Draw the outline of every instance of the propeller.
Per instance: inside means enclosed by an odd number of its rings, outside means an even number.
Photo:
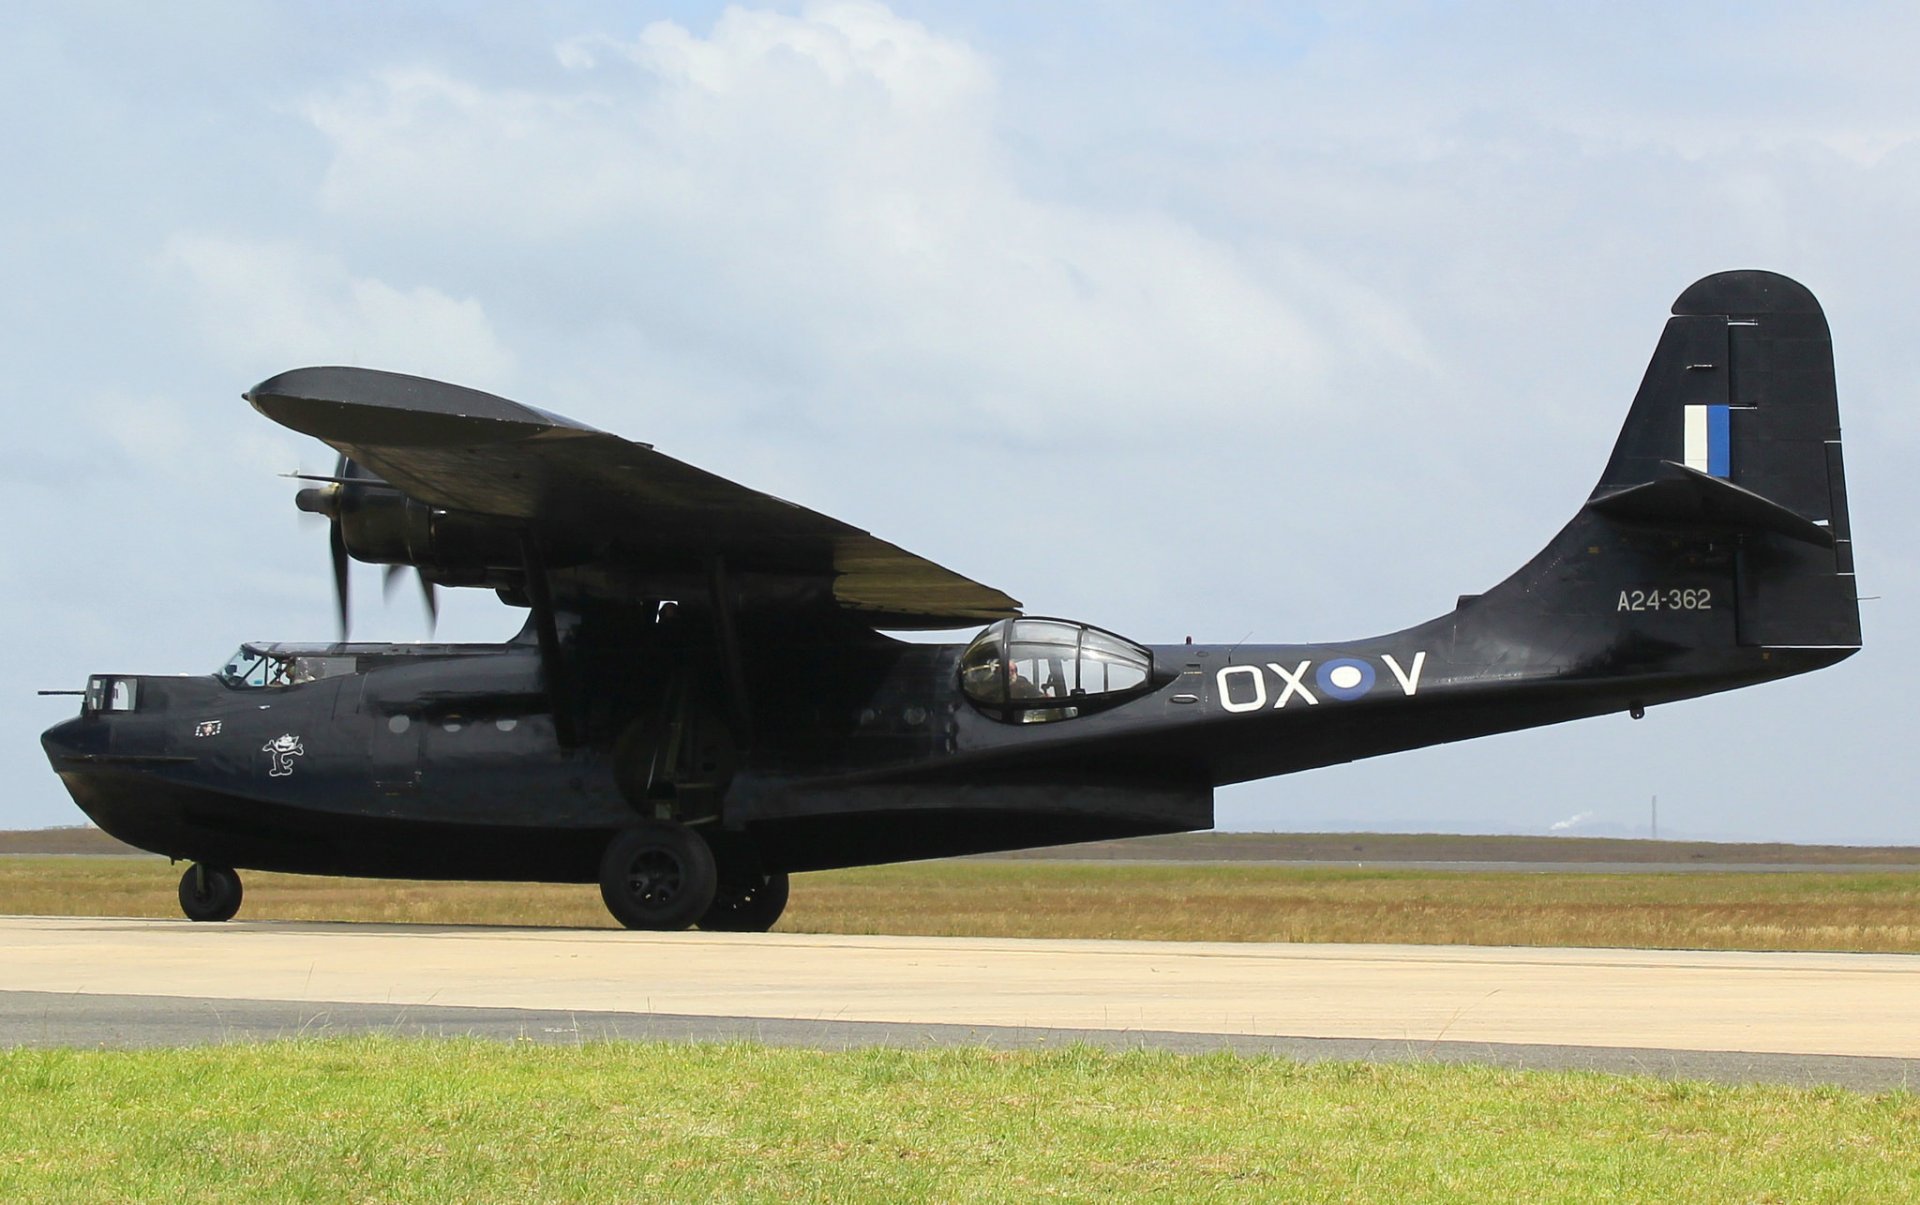
[[[330,523],[329,542],[340,639],[344,642],[349,634],[349,591],[350,587],[349,558],[341,520],[335,515]]]
[[[429,633],[437,624],[437,587],[416,569],[416,579],[421,589],[423,601],[429,619]],[[385,567],[383,579],[383,597],[390,601],[397,581],[404,573],[406,567],[396,564],[390,564]]]
[[[333,477],[325,478],[297,475],[306,480],[325,481],[325,485],[300,489],[294,501],[299,511],[324,516],[329,522],[329,547],[340,639],[346,641],[350,628],[350,555],[345,535],[344,518],[356,509],[357,496],[379,479],[366,475],[355,462],[342,453],[337,460]],[[430,633],[437,624],[437,588],[415,567],[428,616]],[[395,582],[408,566],[388,563],[384,574],[383,595],[390,600]]]

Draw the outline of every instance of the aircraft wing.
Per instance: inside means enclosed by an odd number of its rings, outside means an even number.
[[[422,503],[534,529],[548,545],[591,545],[607,560],[638,566],[699,565],[709,556],[723,557],[728,574],[758,573],[827,580],[838,605],[873,617],[877,626],[962,627],[1020,613],[1013,598],[828,516],[729,481],[639,444],[488,393],[413,376],[357,368],[321,367],[292,370],[262,382],[244,396],[260,412],[284,426],[322,440]]]

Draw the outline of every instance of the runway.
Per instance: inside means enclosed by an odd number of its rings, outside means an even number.
[[[320,1016],[403,1017],[427,1025],[434,1010],[517,1010],[532,1029],[568,1017],[574,1033],[651,1036],[816,1036],[822,1044],[866,1043],[877,1034],[1018,1044],[1020,1035],[1192,1049],[1308,1049],[1331,1042],[1356,1058],[1378,1049],[1441,1058],[1484,1047],[1488,1061],[1591,1066],[1749,1068],[1732,1078],[1803,1078],[1811,1066],[1852,1066],[1874,1083],[1920,1083],[1920,956],[1411,946],[1298,945],[680,933],[259,922],[197,925],[187,921],[0,917],[0,1042],[139,1043],[142,1012],[182,1019],[221,1013],[280,1028]],[[85,1016],[117,1018],[121,1033],[88,1027]],[[1753,1075],[1763,1065],[1797,1073]],[[166,998],[142,1010],[136,998]]]

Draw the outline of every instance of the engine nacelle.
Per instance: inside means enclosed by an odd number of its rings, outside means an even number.
[[[511,524],[495,518],[445,511],[425,504],[381,481],[350,477],[322,489],[301,490],[295,501],[301,510],[324,515],[338,524],[346,551],[355,559],[368,563],[414,566],[433,576],[459,580],[485,580],[489,570],[518,570],[523,562],[518,534]]]

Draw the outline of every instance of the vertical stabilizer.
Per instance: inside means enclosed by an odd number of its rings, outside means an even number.
[[[1456,612],[1454,626],[1460,657],[1491,675],[1644,680],[1646,698],[1683,697],[1828,665],[1861,645],[1830,338],[1820,306],[1804,287],[1778,274],[1741,270],[1708,277],[1686,290],[1675,304],[1600,481],[1574,519],[1519,572]]]
[[[1738,270],[1704,278],[1682,293],[1675,306],[1590,508],[1616,518],[1696,533],[1724,530],[1738,535],[1734,580],[1737,640],[1742,646],[1857,647],[1861,640],[1830,335],[1822,309],[1809,290],[1782,275]]]

